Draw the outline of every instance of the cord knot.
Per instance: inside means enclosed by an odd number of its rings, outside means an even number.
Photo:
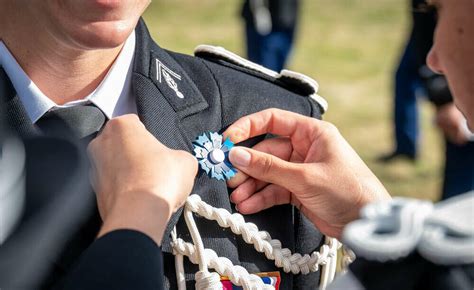
[[[199,290],[220,290],[222,289],[222,285],[220,281],[220,275],[214,272],[212,272],[198,271],[195,275],[196,284],[196,289]]]

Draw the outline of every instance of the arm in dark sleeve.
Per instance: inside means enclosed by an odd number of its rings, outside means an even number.
[[[91,290],[98,289],[139,289],[143,290],[150,289],[163,289],[163,265],[161,248],[150,238],[141,232],[130,230],[118,230],[109,233],[96,240],[83,254],[78,263],[66,278],[63,289],[67,290],[76,289],[87,289]]]

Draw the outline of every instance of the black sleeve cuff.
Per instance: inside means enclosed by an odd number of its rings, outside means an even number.
[[[163,265],[161,248],[149,237],[141,232],[130,230],[118,230],[109,233],[96,240],[83,254],[77,264],[72,271],[67,277],[63,289],[116,289],[163,289]]]

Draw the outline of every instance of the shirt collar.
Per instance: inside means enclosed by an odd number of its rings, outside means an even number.
[[[4,69],[11,81],[32,123],[36,123],[46,112],[53,108],[67,107],[81,105],[88,103],[92,103],[102,110],[109,119],[127,112],[121,112],[121,108],[123,108],[126,103],[130,103],[131,77],[132,66],[135,48],[135,32],[133,31],[126,41],[120,53],[104,79],[94,91],[84,99],[67,103],[63,105],[58,105],[46,96],[33,82],[24,71],[2,41],[0,41],[0,64]]]
[[[10,52],[6,47],[2,41],[0,41],[0,63],[8,76],[28,115],[34,124],[43,114],[56,105],[53,101],[46,97],[40,90],[31,80],[23,70]]]

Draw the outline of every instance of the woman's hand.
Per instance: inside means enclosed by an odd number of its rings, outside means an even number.
[[[138,230],[147,234],[160,244],[167,223],[172,213],[182,206],[192,189],[197,169],[197,161],[192,155],[184,151],[173,150],[166,147],[147,131],[136,115],[126,115],[109,121],[100,135],[90,143],[88,150],[93,166],[92,183],[97,195],[98,206],[104,224],[99,236],[116,229],[121,229],[125,228]]]
[[[377,200],[391,198],[384,187],[332,124],[290,112],[276,109],[270,109],[241,118],[223,133],[235,143],[266,133],[273,134],[281,137],[264,140],[252,149],[236,147],[230,151],[230,161],[242,172],[228,182],[229,187],[235,188],[230,199],[235,203],[241,213],[251,214],[276,205],[291,203],[301,210],[324,234],[335,237],[339,237],[345,225],[358,217],[360,209],[368,203]]]

